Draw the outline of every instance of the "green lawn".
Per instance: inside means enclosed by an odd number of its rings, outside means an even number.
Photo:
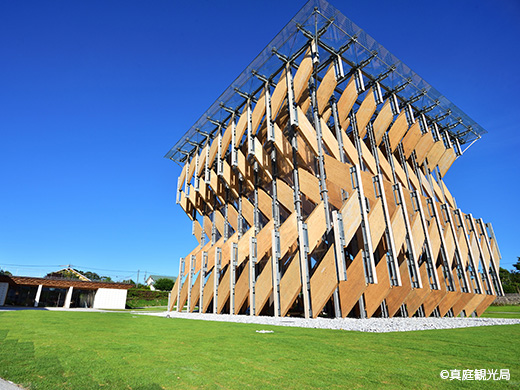
[[[509,305],[507,306],[491,306],[483,313],[482,317],[495,318],[520,318],[520,305]]]
[[[520,325],[400,333],[380,334],[188,320],[159,318],[128,313],[101,313],[38,311],[0,312],[0,376],[33,389],[140,389],[145,390],[191,388],[253,389],[262,388],[298,389],[303,388],[420,388],[488,388],[492,386],[518,389],[520,382]],[[511,381],[491,382],[474,381],[466,382],[444,380],[439,377],[441,369],[510,369]],[[275,330],[272,334],[255,333],[260,329]]]

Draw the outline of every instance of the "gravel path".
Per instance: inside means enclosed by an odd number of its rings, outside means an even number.
[[[0,390],[20,390],[24,389],[24,388],[10,381],[0,378]]]
[[[423,330],[460,328],[482,326],[520,324],[520,319],[480,318],[383,318],[359,319],[346,318],[344,319],[327,319],[323,318],[309,319],[288,317],[280,318],[256,316],[252,317],[244,315],[228,315],[202,314],[196,313],[158,312],[134,312],[135,314],[199,320],[244,323],[251,323],[261,325],[289,326],[296,327],[330,329],[381,333],[392,332],[401,332]]]

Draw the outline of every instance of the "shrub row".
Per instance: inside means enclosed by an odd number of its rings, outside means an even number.
[[[133,300],[137,299],[148,300],[162,299],[166,298],[167,300],[169,292],[165,291],[153,291],[141,289],[132,288],[128,290],[127,296],[127,300]]]

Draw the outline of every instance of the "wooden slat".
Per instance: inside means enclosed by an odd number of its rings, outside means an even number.
[[[196,219],[194,222],[193,220],[194,228],[194,233],[195,237],[199,243],[200,245],[201,240],[202,228],[200,224]]]
[[[218,136],[214,138],[211,144],[209,153],[208,166],[210,167],[212,166],[218,151],[218,145],[219,141]]]
[[[244,135],[247,128],[247,123],[248,119],[247,114],[247,104],[246,104],[238,121],[235,129],[236,133],[235,143],[234,147],[237,148],[240,146],[243,136]]]
[[[286,70],[284,69],[271,96],[271,114],[274,121],[278,113],[287,94],[287,89]]]
[[[388,128],[393,119],[393,115],[391,107],[390,101],[391,100],[387,99],[384,104],[382,108],[374,121],[373,126],[374,132],[374,136],[377,146],[381,143],[382,139]]]
[[[309,253],[311,253],[321,240],[322,237],[326,230],[324,203],[319,203],[315,208],[306,221],[307,225],[308,237]]]
[[[405,112],[401,110],[401,112],[395,121],[392,125],[388,133],[389,140],[392,150],[395,150],[397,146],[408,129],[408,125]]]
[[[188,175],[187,179],[188,183],[191,182],[193,175],[195,171],[196,161],[196,156],[195,156],[193,157],[192,157],[188,170]]]
[[[169,304],[168,310],[171,311],[172,311],[174,307],[177,300],[179,286],[181,282],[181,279],[182,278],[178,277],[175,282],[170,294],[171,298]]]
[[[360,144],[361,144],[362,156],[363,160],[370,171],[373,175],[377,175],[377,166],[375,160],[373,156],[366,145],[364,141],[361,141]]]
[[[272,230],[274,225],[274,221],[270,219],[269,223],[264,226],[260,231],[257,236],[257,257],[260,261],[266,254],[271,252],[272,244]]]
[[[473,294],[473,295],[472,299],[468,302],[464,308],[465,311],[467,316],[470,316],[476,309],[488,296],[489,295],[481,294]]]
[[[296,251],[280,282],[280,303],[281,317],[285,316],[297,297],[301,291],[302,285],[301,280],[299,258],[299,251]]]
[[[356,113],[356,120],[358,128],[360,138],[363,139],[366,134],[366,127],[368,123],[372,117],[375,111],[377,106],[375,101],[374,94],[371,87],[366,93],[365,97],[362,103]]]
[[[340,211],[342,215],[343,222],[344,234],[345,243],[348,245],[354,236],[359,227],[361,223],[361,212],[358,199],[358,194],[356,189],[349,197],[345,203]]]
[[[338,115],[341,127],[345,130],[349,125],[345,126],[347,119],[352,108],[356,101],[358,96],[355,84],[354,76],[352,76],[346,86],[337,104]]]
[[[442,177],[445,175],[457,157],[452,147],[445,152],[438,163],[440,172]]]
[[[408,161],[407,160],[406,164],[409,178],[412,185],[415,190],[420,190],[420,186],[419,181]]]
[[[354,259],[347,269],[347,281],[340,281],[339,286],[340,304],[342,317],[346,317],[358,301],[368,285],[366,285],[361,251],[360,250]]]
[[[269,219],[273,218],[272,217],[272,200],[271,196],[260,187],[258,190],[258,207],[261,212]]]
[[[391,157],[393,159],[394,167],[396,175],[403,186],[404,188],[408,188],[408,184],[405,172],[404,171],[400,164],[397,160],[393,154]]]
[[[370,229],[372,243],[375,249],[382,236],[385,231],[386,227],[381,200],[379,197],[375,205],[371,209],[368,218]]]
[[[394,214],[391,221],[395,247],[396,251],[399,253],[400,250],[405,243],[406,233],[406,229],[404,220],[401,209],[401,206],[398,206],[398,210]]]
[[[359,159],[356,147],[354,145],[350,139],[351,138],[347,136],[345,132],[344,131],[342,135],[343,143],[343,148],[347,157],[353,165],[359,164]]]
[[[399,260],[399,271],[401,275],[402,286],[394,286],[389,293],[386,298],[386,302],[388,309],[389,316],[392,317],[398,312],[400,307],[405,301],[412,290],[407,263],[404,259],[404,255],[400,255]]]
[[[239,277],[235,285],[235,307],[234,314],[239,314],[240,310],[244,304],[247,299],[248,301],[249,295],[249,264],[246,264]]]
[[[249,256],[250,243],[250,239],[254,234],[254,228],[249,228],[242,236],[238,241],[238,252],[237,265],[240,266]]]
[[[222,137],[222,150],[223,154],[225,154],[229,147],[230,143],[232,139],[232,129],[233,117],[229,122],[229,123]]]
[[[487,295],[483,300],[477,307],[475,310],[478,316],[480,317],[485,311],[494,301],[496,298],[496,296],[494,295]]]
[[[442,201],[444,198],[442,191],[436,180],[432,177],[433,190],[434,190],[435,195],[437,198],[438,199]]]
[[[219,235],[224,235],[225,225],[226,224],[224,216],[223,216],[219,210],[215,210],[214,214],[215,218],[215,225],[217,229],[217,231],[221,234]]]
[[[304,139],[307,144],[311,149],[315,155],[318,155],[318,149],[317,144],[316,133],[314,128],[305,115],[299,107],[297,107],[298,116],[298,120],[300,133]]]
[[[272,281],[272,271],[271,258],[269,258],[261,273],[258,277],[255,286],[255,315],[259,315],[264,307],[270,296],[273,290]]]
[[[453,261],[456,247],[454,239],[451,228],[449,223],[447,223],[445,228],[444,235],[444,241],[446,245],[446,252],[449,259],[450,264]]]
[[[280,227],[279,231],[280,235],[280,244],[281,250],[280,257],[284,257],[291,247],[296,247],[298,243],[297,241],[298,237],[297,218],[296,212],[295,212],[289,216]]]
[[[196,173],[197,176],[200,177],[205,167],[205,162],[207,155],[207,149],[209,148],[209,144],[207,142],[200,154],[199,160],[199,164],[198,169]]]
[[[334,244],[331,244],[324,257],[318,265],[310,280],[310,288],[312,307],[312,312],[314,319],[318,316],[338,285],[337,273],[336,270],[334,250]]]
[[[415,247],[415,253],[419,256],[421,255],[423,251],[422,249],[425,241],[425,237],[420,218],[419,214],[417,213],[411,225],[412,235]]]
[[[179,186],[178,189],[179,191],[181,189],[185,182],[186,175],[189,164],[190,163],[186,163],[181,171],[181,173],[179,177],[179,183],[178,181]]]
[[[384,155],[379,148],[377,150],[378,152],[380,167],[385,177],[388,181],[393,182],[393,176],[391,167],[388,161]]]
[[[423,162],[429,151],[433,146],[435,142],[434,141],[432,136],[430,132],[426,132],[428,133],[423,134],[419,141],[415,147],[416,154],[416,158],[419,165],[421,165]]]
[[[245,197],[242,197],[242,215],[246,220],[249,225],[252,226],[254,225],[254,207],[252,203]]]
[[[406,303],[409,316],[410,318],[415,314],[417,310],[427,297],[431,290],[428,288],[426,283],[423,283],[424,288],[413,289],[410,293],[406,299]],[[426,265],[424,262],[419,268],[419,272],[422,280],[428,280],[427,277]]]
[[[224,272],[219,282],[218,290],[217,311],[218,314],[222,314],[225,305],[229,298],[230,294],[230,271],[228,266]]]
[[[450,207],[455,208],[456,208],[456,204],[454,199],[446,186],[443,181],[441,181],[441,185],[444,191],[444,196]]]
[[[177,303],[180,308],[180,311],[182,311],[187,300],[188,290],[188,280],[187,277],[181,289],[180,299]]]
[[[340,161],[341,159],[339,152],[339,146],[337,141],[335,137],[330,129],[327,125],[323,118],[320,118],[321,127],[322,131],[322,136],[323,142],[325,146],[330,153],[335,158]]]
[[[283,206],[288,210],[293,210],[294,208],[294,204],[293,191],[291,187],[282,180],[278,179],[280,180],[277,180],[277,196],[278,200],[282,206]]]
[[[295,101],[299,101],[304,91],[308,89],[308,82],[311,76],[313,68],[312,63],[312,57],[311,52],[309,47],[306,52],[302,60],[299,65],[298,70],[294,76],[293,81],[293,86],[295,98]]]
[[[377,284],[369,284],[364,292],[365,296],[365,309],[367,314],[367,318],[371,318],[380,306],[383,300],[387,296],[391,289],[388,268],[386,260],[386,254],[383,254],[379,262],[376,266],[376,271],[378,282]]]
[[[349,194],[352,190],[350,175],[350,168],[351,166],[345,163],[342,163],[338,160],[328,155],[324,155],[324,161],[325,171],[327,179],[333,182],[340,187],[346,189]]]
[[[423,306],[426,318],[430,316],[437,306],[439,306],[443,300],[447,297],[447,292],[441,264],[437,268],[437,273],[443,276],[443,280],[440,283],[440,290],[431,290],[427,297],[423,302]]]
[[[434,220],[434,218],[433,217],[428,230],[429,235],[432,253],[434,263],[435,263],[438,256],[441,244],[441,241],[437,225]]]
[[[431,188],[430,183],[426,178],[426,177],[422,171],[422,170],[419,169],[419,175],[421,180],[420,181],[424,190],[429,198],[434,198],[434,193],[432,190],[432,186]]]
[[[199,272],[194,283],[192,288],[191,289],[191,296],[190,301],[191,299],[189,310],[189,312],[193,312],[195,308],[195,307],[199,305],[200,291],[201,276],[200,272]]]
[[[319,185],[319,180],[313,175],[307,171],[299,167],[298,171],[299,175],[300,187],[300,191],[309,199],[313,202],[317,203],[321,202],[321,199]]]
[[[402,141],[405,156],[408,158],[415,149],[415,148],[422,137],[422,133],[419,124],[419,122],[415,122],[409,129]]]
[[[260,97],[259,97],[255,106],[252,113],[252,133],[255,134],[257,133],[258,127],[261,121],[265,114],[265,88],[264,88],[261,93]]]
[[[215,272],[213,271],[209,275],[203,290],[203,308],[202,312],[204,313],[207,312],[208,308],[210,304],[213,300],[214,290],[214,282]]]
[[[445,151],[446,150],[443,142],[442,141],[438,141],[434,143],[434,144],[430,149],[426,157],[427,157],[428,161],[429,168],[433,170],[442,156]]]
[[[328,102],[337,84],[335,73],[334,65],[335,64],[331,63],[317,90],[317,99],[318,111],[321,117],[328,105]]]

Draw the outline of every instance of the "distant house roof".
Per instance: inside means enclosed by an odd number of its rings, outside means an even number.
[[[25,277],[21,276],[10,276],[0,275],[0,282],[6,282],[10,285],[31,285],[35,286],[42,285],[46,287],[65,288],[71,287],[79,289],[93,289],[93,290],[101,288],[118,289],[128,289],[133,287],[133,284],[99,282],[75,280],[59,278],[55,279],[49,278]]]
[[[70,267],[67,267],[51,273],[46,276],[46,277],[55,278],[63,278],[63,271],[67,271],[75,275],[79,280],[86,281],[92,281],[84,275],[78,271]]]
[[[156,281],[160,279],[167,279],[175,281],[176,279],[177,278],[173,276],[155,275],[149,275],[148,279],[147,277],[147,282],[149,279],[153,279],[151,280]]]

